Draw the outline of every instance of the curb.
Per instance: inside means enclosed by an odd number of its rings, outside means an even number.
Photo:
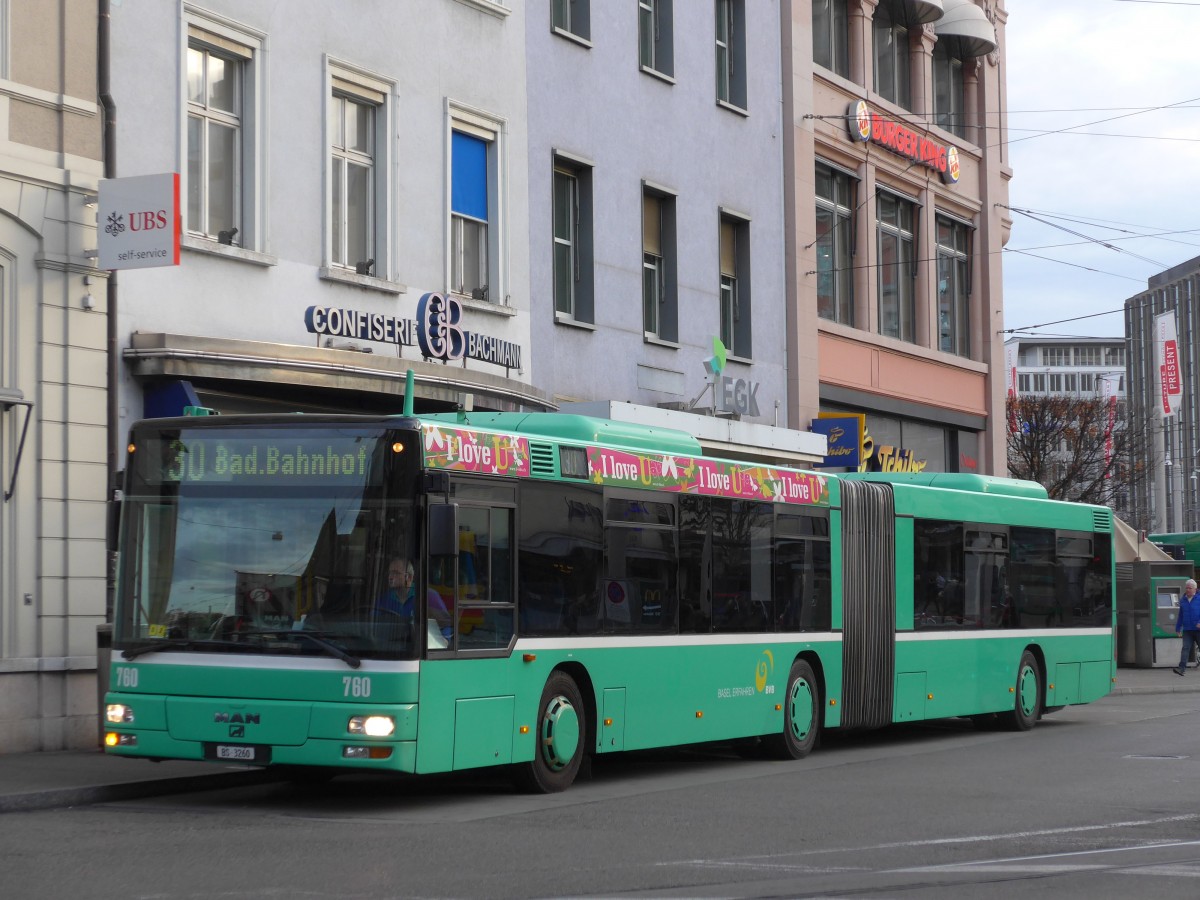
[[[0,813],[25,812],[144,798],[169,794],[197,792],[281,781],[279,773],[264,771],[255,771],[205,774],[120,783],[44,790],[0,796]]]

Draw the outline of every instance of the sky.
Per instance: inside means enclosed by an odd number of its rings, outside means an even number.
[[[1200,255],[1200,64],[1194,51],[1200,34],[1200,0],[1004,0],[1008,15],[1006,31],[1006,69],[1010,162],[1013,171],[1009,204],[1014,225],[1003,255],[1005,330],[1034,328],[1021,334],[1112,337],[1124,335],[1123,302],[1146,289],[1148,277]]]

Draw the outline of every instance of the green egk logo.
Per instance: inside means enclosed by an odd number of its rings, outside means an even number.
[[[723,342],[717,337],[713,337],[713,355],[703,362],[712,385],[715,409],[719,412],[748,416],[760,416],[756,395],[760,383],[746,379],[734,379],[723,375],[727,360],[727,352]]]

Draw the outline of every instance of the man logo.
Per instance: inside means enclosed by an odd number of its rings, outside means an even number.
[[[232,725],[229,729],[229,737],[233,738],[236,737],[245,737],[245,729],[244,725]]]

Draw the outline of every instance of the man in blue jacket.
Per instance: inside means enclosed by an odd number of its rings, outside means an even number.
[[[1196,598],[1197,582],[1190,579],[1185,583],[1184,594],[1180,600],[1175,629],[1182,637],[1182,648],[1179,666],[1173,670],[1177,675],[1184,676],[1189,661],[1193,645],[1200,643],[1200,599]]]

